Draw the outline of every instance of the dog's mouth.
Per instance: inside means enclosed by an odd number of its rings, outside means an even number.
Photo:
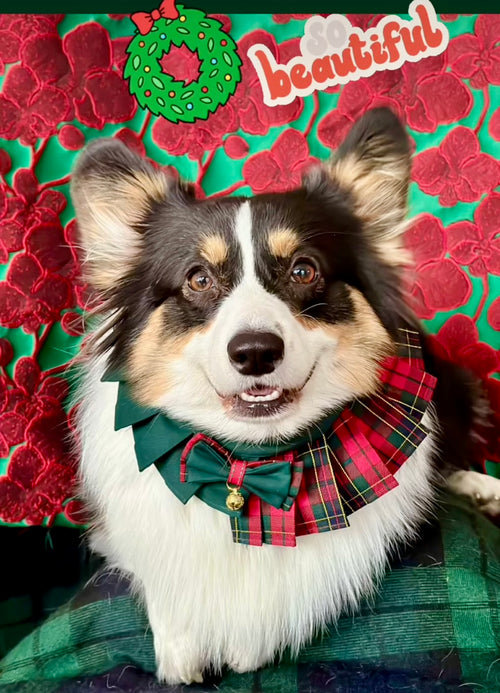
[[[282,413],[297,400],[305,386],[310,379],[316,367],[315,363],[302,385],[296,388],[285,388],[275,385],[266,385],[257,383],[245,390],[228,396],[220,396],[229,415],[235,418],[264,418],[278,415]]]
[[[232,416],[241,417],[265,417],[277,414],[294,401],[298,395],[298,390],[286,389],[272,386],[256,385],[251,388],[226,398],[225,401],[228,406],[228,411]]]

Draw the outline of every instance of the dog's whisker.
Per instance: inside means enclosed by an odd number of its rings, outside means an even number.
[[[324,306],[328,306],[329,304],[325,302],[319,302],[315,304],[314,304],[295,314],[295,317],[299,317],[302,315],[306,315],[307,311],[312,310],[315,308]],[[316,320],[318,319],[308,315],[306,316],[312,320]]]

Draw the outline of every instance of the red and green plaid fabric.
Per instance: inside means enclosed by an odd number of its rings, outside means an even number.
[[[234,542],[254,545],[269,544],[295,547],[297,536],[340,529],[349,526],[348,516],[398,486],[394,474],[427,436],[428,431],[421,421],[432,395],[437,380],[425,371],[417,332],[401,329],[397,356],[386,359],[380,378],[382,386],[380,394],[356,402],[342,411],[333,424],[332,430],[296,454],[304,468],[296,501],[292,507],[275,508],[255,496],[250,496],[246,511],[239,517],[230,517]]]

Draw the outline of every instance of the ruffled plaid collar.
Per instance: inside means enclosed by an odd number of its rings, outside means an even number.
[[[394,474],[429,434],[421,421],[433,394],[436,382],[434,377],[425,372],[418,333],[401,328],[397,356],[386,359],[381,367],[379,393],[369,398],[354,401],[326,417],[303,434],[278,445],[248,446],[237,443],[220,443],[204,433],[169,418],[161,411],[140,406],[132,398],[127,382],[114,373],[107,373],[102,380],[119,381],[115,418],[115,431],[132,426],[138,467],[142,471],[154,464],[171,491],[185,504],[194,496],[229,516],[234,541],[241,544],[295,546],[297,536],[339,529],[349,525],[348,516],[397,486]]]

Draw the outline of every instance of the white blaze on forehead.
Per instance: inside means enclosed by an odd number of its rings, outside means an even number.
[[[255,270],[255,265],[254,248],[252,236],[252,218],[250,204],[248,201],[242,204],[237,213],[235,224],[235,232],[236,238],[241,248],[243,264],[243,279],[252,278],[256,279]]]

